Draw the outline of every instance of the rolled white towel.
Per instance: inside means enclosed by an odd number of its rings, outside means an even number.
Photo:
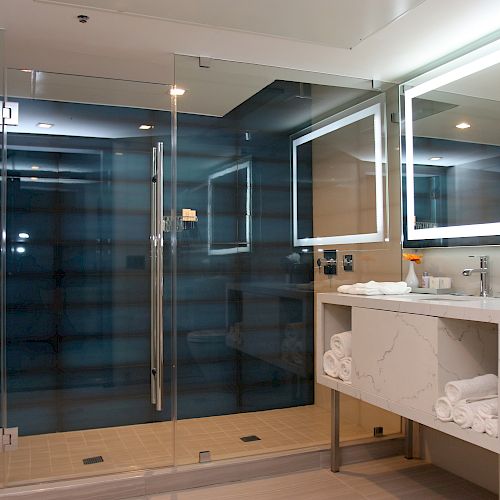
[[[485,431],[485,419],[478,414],[475,414],[473,418],[472,426],[472,430],[479,433],[484,433]]]
[[[490,436],[497,438],[498,436],[498,418],[492,417],[490,418],[485,419],[485,432]]]
[[[351,374],[352,358],[350,357],[346,357],[341,360],[340,365],[340,377],[342,381],[347,382],[351,382]]]
[[[465,401],[460,401],[453,409],[453,421],[462,428],[465,429],[472,427],[474,417],[477,413],[478,409],[482,403],[482,401],[477,401],[469,403]]]
[[[330,376],[335,378],[339,378],[341,362],[334,354],[332,350],[324,352],[323,361],[323,365],[325,373]]]
[[[453,421],[453,406],[447,397],[441,397],[436,401],[435,408],[436,414],[439,420],[446,422]]]
[[[479,407],[478,411],[478,415],[479,415],[484,418],[488,418],[494,416],[498,416],[498,397],[485,401],[483,401],[483,404]]]
[[[332,336],[330,342],[330,346],[336,357],[340,360],[345,357],[350,357],[352,352],[351,345],[352,334],[351,331],[346,331]]]
[[[465,399],[498,394],[498,379],[497,375],[491,374],[487,374],[473,378],[448,382],[445,387],[445,394],[453,405],[458,402]]]

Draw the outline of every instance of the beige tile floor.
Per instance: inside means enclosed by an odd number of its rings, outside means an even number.
[[[173,425],[169,422],[147,424],[32,436],[19,438],[18,450],[4,454],[4,470],[7,486],[50,480],[90,476],[118,472],[170,466],[173,462]],[[212,461],[258,454],[329,445],[330,439],[330,412],[314,405],[293,408],[178,421],[176,425],[176,463],[180,465],[198,462],[200,451],[211,450]],[[365,438],[371,436],[371,431],[349,421],[343,421],[341,428],[341,439],[346,440]],[[105,460],[101,463],[83,466],[82,459],[100,455]],[[262,440],[248,443],[241,442],[240,437],[255,434]]]
[[[492,500],[499,497],[433,465],[420,460],[406,460],[400,456],[387,459],[372,461],[343,467],[339,473],[333,474],[328,470],[317,470],[264,479],[240,482],[221,486],[208,487],[173,493],[150,496],[135,500],[354,500],[369,499],[373,500],[392,499],[417,500],[436,500],[440,499],[459,500]]]

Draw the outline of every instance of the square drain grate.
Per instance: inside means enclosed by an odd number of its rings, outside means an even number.
[[[104,460],[102,456],[97,456],[93,457],[85,458],[82,460],[84,465],[86,465],[100,463],[104,462]]]
[[[244,436],[240,438],[241,441],[246,442],[250,442],[262,440],[258,436],[254,435],[250,435],[248,436]]]

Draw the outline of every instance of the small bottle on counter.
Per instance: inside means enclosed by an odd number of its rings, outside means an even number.
[[[430,284],[430,276],[428,272],[426,271],[424,271],[422,277],[422,282],[421,284],[422,288],[429,288]]]

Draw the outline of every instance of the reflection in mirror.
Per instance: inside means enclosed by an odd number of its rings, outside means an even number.
[[[234,164],[209,176],[208,181],[208,255],[224,255],[250,251],[251,243],[251,163],[249,159]],[[236,219],[236,224],[226,224],[227,215]]]
[[[379,97],[349,109],[317,124],[305,133],[301,133],[292,140],[294,245],[299,246],[378,242],[384,240],[384,174],[383,97]],[[304,216],[312,203],[314,216],[314,225],[301,223],[305,220]]]
[[[498,132],[500,120],[500,92],[498,83],[500,79],[500,52],[496,51],[482,56],[427,80],[421,78],[415,86],[405,85],[405,100],[406,186],[406,237],[410,246],[443,246],[500,243],[500,214],[498,210],[498,199],[500,195],[500,136]]]

